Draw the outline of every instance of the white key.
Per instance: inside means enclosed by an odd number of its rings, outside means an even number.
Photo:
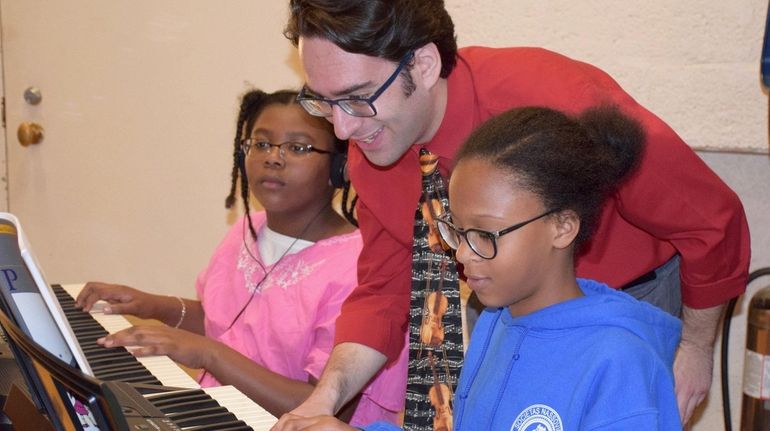
[[[204,388],[203,390],[229,411],[256,431],[269,431],[278,419],[246,396],[233,386],[219,386],[221,387]]]

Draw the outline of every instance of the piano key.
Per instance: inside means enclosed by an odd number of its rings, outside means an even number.
[[[231,385],[211,388],[179,390],[145,394],[144,397],[156,408],[162,412],[177,425],[186,430],[211,430],[236,429],[253,429],[257,431],[268,431],[278,420]],[[241,428],[245,425],[250,428]]]
[[[202,390],[215,399],[218,403],[232,412],[236,412],[237,416],[256,431],[269,431],[278,419],[238,390],[232,386],[221,386],[217,387],[203,388]]]
[[[269,431],[278,420],[256,404],[252,402],[232,386],[227,386],[203,390],[189,389],[176,389],[143,385],[133,385],[120,382],[108,382],[105,387],[114,394],[132,429],[138,429],[142,426],[154,428],[140,428],[144,429],[156,429],[158,424],[162,425],[167,424],[171,427],[177,427],[185,431]],[[231,401],[220,401],[219,397]]]
[[[137,362],[147,369],[150,375],[144,382],[132,372],[131,381],[138,383],[157,384],[170,387],[193,388],[201,387],[192,377],[169,358],[164,356],[135,357],[130,354],[129,350],[121,347],[107,349],[95,344],[95,340],[110,333],[114,333],[132,326],[130,322],[120,315],[107,315],[102,312],[103,303],[99,303],[89,314],[75,308],[75,299],[82,288],[83,284],[72,284],[53,288],[62,307],[75,321],[71,325],[80,344],[88,347],[84,351],[96,377],[104,380],[100,373],[109,373],[110,378],[119,378],[119,374],[112,374],[111,370],[119,364],[128,364]],[[113,357],[111,352],[115,352]]]
[[[194,406],[202,403],[201,407],[207,407],[211,405],[206,403],[213,401],[203,390],[190,390],[186,391],[180,391],[153,397],[152,400],[153,405],[168,412],[186,411],[187,406]]]
[[[168,416],[173,422],[183,428],[187,428],[195,426],[203,426],[216,425],[216,430],[223,426],[246,426],[245,422],[239,421],[235,415],[227,411],[221,407],[212,411],[204,410],[188,413],[173,414]]]

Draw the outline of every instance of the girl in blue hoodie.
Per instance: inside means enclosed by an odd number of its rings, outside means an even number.
[[[476,323],[457,388],[449,382],[435,381],[437,417],[433,429],[530,431],[617,430],[678,430],[682,429],[675,395],[672,366],[681,330],[680,321],[655,307],[596,281],[575,278],[574,256],[589,245],[605,197],[623,184],[623,180],[631,175],[644,148],[641,127],[612,107],[594,108],[575,118],[547,108],[530,107],[511,110],[486,122],[471,135],[458,153],[449,188],[450,211],[436,220],[443,240],[455,250],[468,284],[487,308]],[[306,428],[299,423],[297,429],[345,429],[344,425],[328,419],[308,418]],[[379,422],[364,428],[368,430],[394,429],[395,425]],[[452,406],[445,403],[451,390],[455,392]]]
[[[672,366],[681,328],[680,322],[669,314],[595,281],[575,278],[574,257],[588,242],[598,220],[604,198],[632,174],[643,148],[644,137],[639,126],[613,108],[602,107],[573,118],[546,108],[519,108],[492,119],[471,135],[459,152],[449,188],[451,214],[447,214],[437,223],[444,240],[455,250],[469,285],[487,308],[476,324],[454,400],[454,430],[558,431],[563,430],[679,430],[681,426],[674,389]]]

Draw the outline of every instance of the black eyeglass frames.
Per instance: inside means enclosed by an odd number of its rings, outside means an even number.
[[[377,115],[377,111],[374,105],[374,103],[395,80],[401,71],[409,62],[413,58],[414,52],[410,50],[400,61],[396,69],[382,85],[369,97],[357,97],[353,96],[335,99],[329,99],[309,94],[307,88],[303,87],[297,97],[297,100],[306,111],[313,116],[328,117],[332,115],[334,105],[339,106],[343,111],[352,116],[359,117],[371,117]]]
[[[440,235],[449,247],[455,250],[459,248],[460,242],[464,238],[471,250],[480,257],[487,259],[493,259],[497,254],[497,240],[501,237],[507,234],[515,231],[535,221],[558,211],[558,209],[552,209],[532,218],[497,231],[489,231],[475,228],[467,229],[457,228],[451,221],[451,214],[447,213],[435,219]]]

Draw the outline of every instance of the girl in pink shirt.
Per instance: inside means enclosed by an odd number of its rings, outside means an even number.
[[[308,396],[320,375],[333,347],[335,321],[344,300],[357,284],[356,263],[362,244],[360,232],[332,208],[335,186],[342,184],[341,169],[346,143],[335,139],[330,122],[308,115],[296,102],[296,91],[280,91],[270,94],[254,90],[243,96],[235,141],[231,191],[226,202],[228,209],[235,203],[235,186],[239,185],[246,214],[231,228],[196,281],[197,300],[150,294],[125,286],[93,282],[87,284],[76,300],[87,311],[99,299],[109,302],[104,312],[159,319],[168,326],[136,326],[98,340],[106,346],[138,346],[135,355],[166,355],[187,367],[204,369],[199,379],[202,386],[231,384],[277,417],[299,405]],[[378,420],[397,422],[404,400],[405,363],[400,362],[380,372],[361,393],[339,415],[355,426]],[[250,194],[265,208],[263,212],[251,213],[248,207]]]

